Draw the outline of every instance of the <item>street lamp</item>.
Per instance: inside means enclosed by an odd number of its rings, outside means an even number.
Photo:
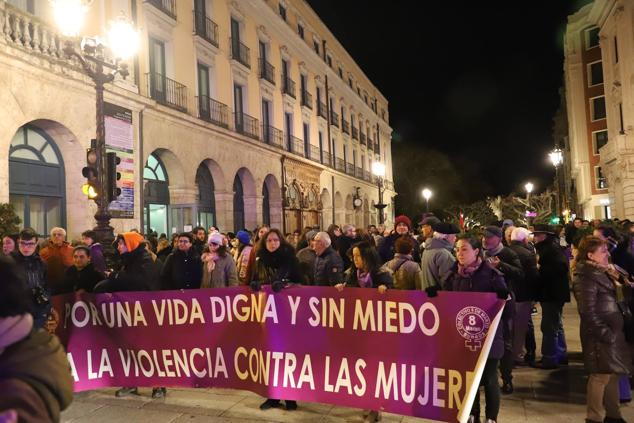
[[[534,185],[530,182],[529,182],[525,184],[524,187],[527,193],[527,201],[529,204],[530,207],[530,195],[534,187]]]
[[[96,154],[95,168],[96,172],[95,183],[91,197],[96,202],[98,207],[95,217],[97,225],[94,229],[107,254],[111,256],[113,252],[112,243],[114,239],[113,229],[110,225],[111,216],[108,209],[110,196],[106,192],[108,188],[108,163],[105,139],[104,108],[104,84],[114,81],[116,73],[125,78],[129,75],[127,63],[123,62],[135,54],[138,48],[138,34],[122,12],[110,25],[108,32],[107,42],[97,37],[83,37],[78,49],[77,43],[79,31],[83,24],[83,19],[92,0],[52,0],[55,19],[63,34],[67,36],[64,42],[63,51],[68,58],[76,57],[84,71],[92,80],[95,85],[96,95],[96,139],[93,147]],[[112,53],[114,60],[107,56],[108,49]]]
[[[429,212],[429,200],[432,196],[432,192],[430,189],[426,188],[425,187],[422,191],[422,195],[426,202],[426,211]]]
[[[384,224],[384,214],[383,210],[388,206],[383,203],[383,194],[385,190],[384,184],[385,170],[385,165],[379,162],[373,162],[372,167],[372,174],[376,177],[377,181],[378,190],[379,196],[379,202],[373,206],[377,209],[379,220],[379,224]]]
[[[555,188],[557,192],[556,200],[556,207],[558,214],[566,206],[562,204],[562,194],[560,175],[560,171],[559,169],[564,160],[562,149],[556,148],[551,152],[549,154],[549,158],[551,162],[555,168],[556,172],[555,179]],[[564,198],[565,198],[565,191],[564,193]],[[565,200],[563,202],[565,204]]]

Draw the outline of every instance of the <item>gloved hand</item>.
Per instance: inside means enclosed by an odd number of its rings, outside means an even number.
[[[509,297],[509,293],[508,289],[502,288],[495,291],[498,298],[501,299],[505,300]]]
[[[281,291],[284,286],[284,283],[281,281],[274,281],[271,285],[273,292],[277,293]]]
[[[427,288],[426,287],[425,291],[428,297],[432,298],[438,296],[439,287],[437,286],[431,286]]]
[[[251,289],[256,292],[260,290],[261,286],[260,282],[258,281],[252,281],[250,284]]]

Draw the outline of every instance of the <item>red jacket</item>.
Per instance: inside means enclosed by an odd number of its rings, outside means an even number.
[[[61,246],[56,246],[50,240],[46,246],[40,252],[40,256],[47,265],[48,286],[54,296],[58,291],[63,289],[63,285],[65,278],[65,270],[73,264],[73,248],[68,242],[64,242]]]

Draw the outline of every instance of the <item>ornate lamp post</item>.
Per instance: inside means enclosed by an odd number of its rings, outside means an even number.
[[[532,219],[530,215],[531,212],[532,214],[532,209],[530,203],[530,195],[534,188],[534,186],[531,182],[527,182],[524,186],[525,189],[527,194],[526,200],[527,202],[527,210],[526,214],[527,224],[530,225],[532,224]]]
[[[379,224],[383,224],[385,219],[383,210],[388,206],[383,203],[383,194],[385,190],[384,184],[385,170],[385,165],[379,162],[374,162],[372,165],[372,173],[376,176],[379,196],[379,202],[373,206],[377,209],[379,220]]]
[[[96,143],[91,148],[96,154],[95,166],[97,171],[95,189],[90,193],[98,207],[95,217],[97,225],[94,229],[100,241],[108,253],[112,251],[111,245],[114,238],[113,229],[110,225],[109,203],[107,193],[107,165],[104,116],[104,85],[113,81],[117,73],[125,79],[129,74],[126,60],[130,59],[137,52],[139,39],[138,34],[134,29],[123,13],[115,20],[111,22],[109,27],[107,41],[96,37],[78,37],[79,31],[83,23],[84,16],[92,0],[52,0],[55,18],[61,30],[66,37],[64,44],[64,53],[69,58],[74,57],[78,60],[86,74],[91,78],[95,85],[96,95]],[[114,60],[107,56],[107,52],[112,53]]]
[[[429,212],[429,200],[432,196],[432,194],[433,194],[431,190],[427,188],[424,188],[422,191],[422,195],[426,202],[426,212]]]
[[[557,215],[560,215],[562,210],[566,206],[562,204],[562,192],[560,178],[560,173],[559,169],[564,160],[563,153],[560,148],[556,148],[551,152],[549,154],[549,159],[555,168],[556,172],[555,178],[556,182],[555,186],[557,193]]]

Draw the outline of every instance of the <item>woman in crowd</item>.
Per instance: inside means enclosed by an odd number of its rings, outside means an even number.
[[[293,247],[285,241],[281,232],[277,229],[273,228],[268,231],[261,239],[256,254],[256,258],[251,283],[251,287],[257,291],[262,284],[272,285],[273,291],[279,291],[287,281],[298,281],[302,279],[299,270],[299,265]],[[280,399],[273,399],[269,398],[259,406],[261,410],[280,407]],[[297,403],[293,400],[285,400],[285,406],[286,410],[297,410]]]
[[[365,288],[376,288],[379,293],[383,293],[389,288],[394,288],[392,275],[389,271],[381,267],[381,261],[377,251],[371,244],[366,241],[362,241],[352,246],[352,264],[350,268],[345,271],[344,278],[345,282],[335,285],[336,290],[342,291],[347,286]],[[366,422],[377,422],[381,420],[381,415],[379,411],[373,410],[364,410],[363,414]]]
[[[173,250],[172,246],[169,241],[165,238],[161,238],[158,242],[157,249],[157,258],[160,262],[164,263],[166,259],[172,251]]]
[[[413,241],[412,237],[406,235],[398,238],[395,243],[394,248],[395,253],[394,258],[385,264],[384,267],[392,272],[394,280],[394,285],[396,289],[413,290],[422,290],[422,277],[420,265],[412,259]]]
[[[479,240],[473,237],[465,237],[458,240],[456,246],[456,254],[457,262],[452,271],[445,282],[444,289],[450,291],[489,292],[495,292],[499,298],[507,299],[509,294],[503,274],[492,267],[482,257],[482,246]],[[500,360],[504,353],[503,322],[499,323],[485,366],[480,383],[484,386],[486,407],[485,413],[488,423],[496,423],[500,406],[500,390],[497,371]],[[480,396],[478,391],[473,404],[469,423],[480,423]],[[429,296],[434,296],[432,287],[427,290]]]
[[[16,252],[17,239],[17,235],[8,235],[8,234],[2,236],[2,255],[11,255],[15,250]]]
[[[580,243],[574,270],[573,288],[581,320],[580,331],[585,368],[590,374],[587,385],[587,423],[597,423],[602,422],[613,423],[624,422],[619,407],[619,393],[618,386],[619,376],[630,374],[632,361],[623,331],[623,318],[617,301],[624,296],[624,288],[628,285],[622,276],[609,263],[609,255],[607,243],[596,236],[587,236]]]
[[[237,244],[235,247],[234,256],[239,284],[244,285],[248,285],[251,280],[251,274],[252,264],[250,260],[253,248],[251,241],[251,236],[247,231],[241,230],[236,235]]]
[[[203,267],[203,274],[201,288],[213,288],[233,286],[238,285],[238,277],[235,263],[232,257],[227,253],[227,248],[223,243],[223,235],[217,232],[210,235],[208,240],[208,244],[205,248],[202,255]]]

